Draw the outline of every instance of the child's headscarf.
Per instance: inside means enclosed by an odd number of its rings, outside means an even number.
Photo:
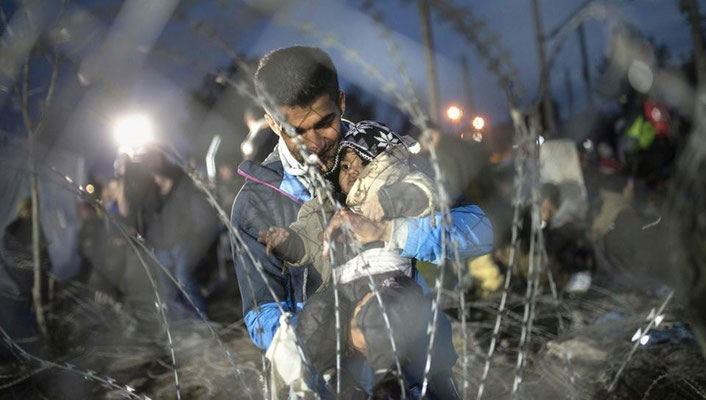
[[[368,162],[372,161],[377,155],[396,145],[403,144],[412,153],[417,153],[419,150],[419,144],[412,138],[408,136],[403,136],[398,134],[382,123],[367,120],[351,125],[350,129],[344,133],[339,145],[333,168],[330,171],[327,175],[338,169],[342,153],[347,148],[354,150],[359,157]]]

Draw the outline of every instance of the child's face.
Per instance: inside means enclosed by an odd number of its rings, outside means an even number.
[[[363,164],[363,160],[351,149],[345,149],[340,164],[340,170],[338,178],[339,185],[344,194],[348,194],[353,185],[365,167]]]

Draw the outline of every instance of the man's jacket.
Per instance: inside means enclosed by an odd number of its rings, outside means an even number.
[[[253,342],[262,349],[267,349],[279,325],[280,307],[285,311],[295,313],[301,309],[308,296],[314,294],[323,281],[314,268],[290,268],[282,272],[282,262],[274,255],[266,256],[265,246],[257,241],[258,233],[272,226],[287,227],[297,219],[298,212],[303,203],[311,199],[311,195],[295,177],[285,173],[276,148],[261,165],[246,160],[239,166],[238,173],[247,180],[234,201],[231,216],[232,224],[249,250],[244,250],[239,243],[231,243],[241,295],[246,325]],[[460,257],[465,259],[486,254],[492,249],[493,235],[490,222],[481,209],[473,204],[452,208],[453,226],[444,226],[450,240],[456,242]],[[431,216],[417,219],[408,219],[402,223],[396,223],[391,240],[397,242],[402,256],[438,264],[441,257],[442,247],[440,242],[442,225],[441,215],[437,214],[432,222]],[[418,273],[414,276],[426,294],[430,291]],[[347,130],[347,122],[343,121],[343,133]]]

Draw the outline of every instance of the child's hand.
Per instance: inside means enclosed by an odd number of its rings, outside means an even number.
[[[266,245],[266,253],[269,257],[275,249],[275,248],[284,243],[289,237],[289,232],[287,229],[280,227],[271,227],[266,230],[259,232],[258,238],[258,242],[262,243]]]
[[[361,211],[362,215],[372,221],[379,222],[383,219],[384,215],[384,211],[379,201],[377,192],[368,195],[364,202],[361,206]]]
[[[378,222],[372,221],[363,216],[353,213],[347,209],[343,209],[336,212],[329,222],[328,226],[323,233],[324,246],[323,247],[322,256],[327,256],[328,250],[328,242],[326,238],[336,239],[335,233],[345,225],[351,229],[355,239],[362,244],[378,241],[389,241],[391,236],[392,222],[388,220]]]

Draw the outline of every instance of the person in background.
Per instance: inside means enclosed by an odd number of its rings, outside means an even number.
[[[196,268],[215,240],[219,231],[219,221],[214,210],[205,197],[196,187],[182,170],[170,163],[163,157],[157,155],[156,164],[152,170],[153,179],[158,188],[158,209],[152,216],[147,226],[147,243],[155,248],[155,253],[160,262],[165,266],[182,286],[196,307],[207,316],[206,302],[201,293],[195,275]],[[197,314],[187,299],[181,299],[181,309],[178,301],[182,296],[175,284],[164,274],[160,274],[160,284],[173,311],[176,316],[193,315]]]
[[[231,164],[225,163],[218,166],[217,194],[219,203],[226,212],[230,209],[237,194],[239,187],[234,170],[234,168]]]
[[[278,136],[270,129],[264,116],[264,111],[259,107],[255,105],[249,105],[244,112],[244,121],[248,128],[248,134],[245,140],[240,145],[241,152],[244,160],[251,160],[257,163],[263,162],[273,149],[278,140]]]
[[[586,292],[590,287],[595,264],[592,245],[586,233],[587,230],[582,221],[569,211],[574,207],[565,205],[572,199],[562,199],[561,193],[557,185],[550,183],[544,183],[540,189],[542,201],[540,215],[542,228],[544,232],[544,243],[549,258],[556,263],[561,276],[567,276],[568,281],[563,287],[565,292],[574,293]],[[569,212],[561,212],[568,209]]]

